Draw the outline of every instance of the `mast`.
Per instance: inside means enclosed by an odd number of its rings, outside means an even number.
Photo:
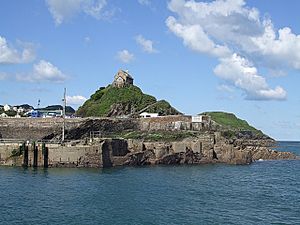
[[[63,99],[63,109],[62,113],[63,119],[62,136],[62,144],[65,140],[65,123],[66,107],[66,88],[64,88],[64,95],[62,101]]]

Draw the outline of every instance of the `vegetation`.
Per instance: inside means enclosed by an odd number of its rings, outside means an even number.
[[[233,130],[246,131],[250,131],[261,132],[248,124],[247,121],[237,118],[234,114],[230,113],[222,112],[206,112],[201,114],[209,115],[213,121],[214,121],[218,124],[227,129]]]
[[[98,90],[80,107],[76,113],[79,116],[85,117],[92,116],[114,116],[127,115],[133,113],[137,113],[149,106],[149,112],[158,112],[163,115],[170,114],[179,114],[179,112],[173,108],[171,106],[167,101],[161,101],[157,102],[156,98],[150,95],[144,94],[141,89],[133,85],[126,86],[121,88],[114,87],[110,85],[106,87],[107,88],[102,87]]]
[[[42,110],[49,110],[47,111],[56,110],[63,110],[63,106],[59,105],[51,105],[44,108],[39,109]],[[74,114],[75,112],[75,110],[70,106],[66,106],[66,114]]]
[[[17,112],[12,110],[8,110],[10,111],[6,111],[5,114],[10,117],[13,117],[17,115]]]
[[[118,134],[114,134],[110,136],[107,137],[116,138],[133,139],[137,139],[147,141],[180,141],[186,138],[191,137],[195,137],[197,136],[197,132],[187,131],[153,131],[149,132],[141,131],[133,131],[129,132],[126,132]]]
[[[148,107],[146,111],[150,113],[158,113],[160,115],[174,115],[178,114],[178,111],[171,106],[168,102],[164,100],[159,100],[161,101],[158,101],[154,104]]]

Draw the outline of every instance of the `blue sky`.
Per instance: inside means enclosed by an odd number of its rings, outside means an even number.
[[[112,82],[114,74],[121,68],[128,69],[135,79],[135,83],[146,93],[153,95],[160,99],[165,99],[182,112],[193,115],[205,111],[219,110],[232,112],[276,139],[283,140],[300,140],[300,93],[299,89],[300,79],[300,17],[299,12],[300,4],[298,0],[281,1],[257,0],[226,0],[204,1],[172,0],[168,1],[156,0],[35,0],[27,1],[11,0],[0,2],[0,104],[17,104],[28,103],[36,107],[39,98],[42,106],[61,103],[63,88],[67,88],[69,102],[76,108],[97,89]]]

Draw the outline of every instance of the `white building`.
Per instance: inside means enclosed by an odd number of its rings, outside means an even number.
[[[18,113],[23,113],[24,111],[25,110],[21,107],[20,106],[17,110]]]
[[[12,107],[10,105],[6,104],[5,106],[4,104],[4,108],[3,106],[4,111],[8,111],[11,110]]]
[[[206,115],[199,115],[195,116],[192,116],[192,123],[210,123],[210,116]]]
[[[144,112],[140,114],[140,117],[143,118],[149,118],[158,117],[159,116],[158,113],[152,113]]]
[[[8,115],[4,113],[2,113],[1,115],[0,113],[0,118],[4,118],[8,117]]]

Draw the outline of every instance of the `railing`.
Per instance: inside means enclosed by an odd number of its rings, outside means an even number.
[[[28,140],[20,139],[0,139],[0,143],[5,143],[3,144],[8,143],[23,143],[27,141]]]
[[[40,140],[16,139],[0,139],[0,145],[1,143],[6,144],[19,144],[26,143],[30,144],[34,142],[37,144],[44,144],[42,143],[49,144],[61,144],[63,143],[61,141],[55,140]],[[75,142],[85,141],[85,139],[79,140],[66,140],[63,142],[64,144],[68,144],[72,142],[77,141]]]

